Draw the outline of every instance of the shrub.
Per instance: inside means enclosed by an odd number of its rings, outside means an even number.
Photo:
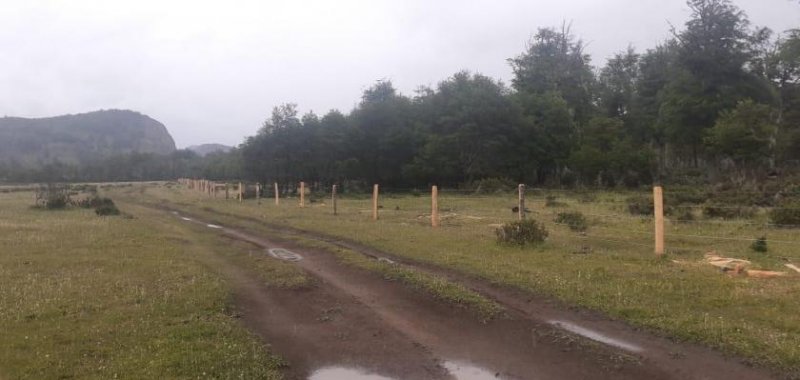
[[[519,245],[523,246],[526,244],[538,244],[544,242],[548,236],[548,233],[544,226],[533,219],[528,219],[520,221],[516,221],[503,224],[500,228],[496,229],[496,234],[498,243]]]
[[[758,252],[767,252],[768,250],[767,244],[767,240],[766,236],[762,236],[753,241],[753,242],[750,247],[753,251]]]
[[[574,212],[562,212],[557,215],[555,219],[555,223],[563,224],[567,225],[572,231],[582,232],[588,230],[588,224],[586,219],[582,213],[576,211]]]
[[[635,215],[654,215],[654,206],[652,198],[644,196],[637,196],[635,197],[631,197],[626,200],[627,207],[630,214]]]
[[[414,197],[419,197],[421,196],[421,192],[417,189],[415,188],[411,190],[410,194]]]
[[[69,190],[65,185],[49,184],[39,188],[36,193],[36,207],[42,207],[49,210],[65,209],[70,202]]]
[[[102,205],[99,207],[95,208],[95,213],[99,216],[107,216],[120,215],[120,212],[118,208],[112,203],[110,204],[106,204]]]
[[[792,226],[796,226],[800,225],[800,202],[783,203],[782,206],[770,210],[769,214],[770,222],[777,225]]]

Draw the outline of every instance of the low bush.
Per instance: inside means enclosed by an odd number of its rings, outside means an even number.
[[[635,197],[629,197],[626,201],[628,212],[633,215],[654,215],[654,208],[653,199],[645,196],[637,196]]]
[[[752,251],[759,252],[767,252],[768,250],[767,244],[767,240],[766,236],[762,236],[753,241],[753,242],[750,247]]]
[[[557,215],[554,221],[557,223],[567,225],[572,231],[581,232],[588,230],[588,224],[586,219],[582,213],[576,211],[574,212],[562,212]]]
[[[800,226],[800,202],[787,202],[769,211],[770,222],[777,225],[786,226]]]
[[[95,209],[95,213],[99,216],[109,216],[120,215],[120,212],[118,208],[112,203],[108,204],[104,204],[96,208]]]
[[[544,242],[548,236],[548,233],[544,226],[533,219],[528,219],[524,220],[506,223],[496,229],[496,234],[498,243],[505,244],[510,244],[523,246],[527,244],[535,245]]]

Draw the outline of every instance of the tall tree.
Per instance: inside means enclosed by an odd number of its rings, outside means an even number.
[[[582,124],[588,121],[593,112],[592,95],[592,90],[594,83],[594,76],[590,63],[590,56],[584,52],[584,43],[572,36],[569,25],[564,24],[560,30],[553,28],[541,28],[529,43],[525,52],[518,56],[509,60],[514,73],[512,84],[517,91],[530,94],[540,95],[550,93],[560,95],[566,102],[578,123]]]

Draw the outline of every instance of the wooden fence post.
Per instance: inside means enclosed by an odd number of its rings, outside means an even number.
[[[525,219],[525,185],[523,184],[519,184],[518,187],[518,219],[521,221]]]
[[[379,186],[378,184],[374,184],[373,188],[373,192],[372,207],[373,220],[378,220],[378,204]]]
[[[663,199],[663,190],[661,186],[656,186],[653,188],[654,208],[655,230],[655,253],[662,256],[665,252],[664,231]]]
[[[260,205],[261,203],[260,199],[261,187],[260,183],[256,183],[256,196],[257,204]]]
[[[332,201],[333,211],[333,215],[337,215],[338,214],[337,205],[337,185],[332,185]]]
[[[274,182],[274,189],[275,205],[278,206],[279,204],[279,187],[277,182]]]
[[[300,181],[300,206],[302,209],[305,205],[305,182]]]
[[[439,226],[438,200],[438,186],[432,186],[431,193],[431,226],[435,228]]]
[[[242,182],[239,182],[238,191],[238,196],[240,204],[242,201],[243,203],[243,189]]]

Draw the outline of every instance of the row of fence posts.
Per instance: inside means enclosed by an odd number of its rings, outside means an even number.
[[[655,253],[662,256],[665,252],[665,243],[663,197],[663,190],[661,186],[654,186],[653,190],[654,210],[654,237]],[[180,179],[179,183],[189,188],[216,198],[220,185],[215,182],[202,179]],[[431,186],[431,226],[436,229],[440,224],[438,201],[438,186]],[[525,200],[525,184],[518,184],[518,203],[517,208],[518,220],[523,221],[526,213]],[[372,195],[372,220],[378,220],[379,196],[380,186],[374,183]],[[337,185],[332,185],[331,196],[333,215],[338,215],[338,202]],[[299,197],[299,204],[300,208],[305,208],[305,182],[300,182]],[[280,205],[279,185],[275,181],[274,186],[274,201],[276,206]],[[257,204],[261,205],[262,185],[257,182],[255,195]],[[238,182],[237,197],[239,202],[243,202],[244,190],[242,182]],[[224,183],[225,193],[225,199],[229,199],[229,185]]]

